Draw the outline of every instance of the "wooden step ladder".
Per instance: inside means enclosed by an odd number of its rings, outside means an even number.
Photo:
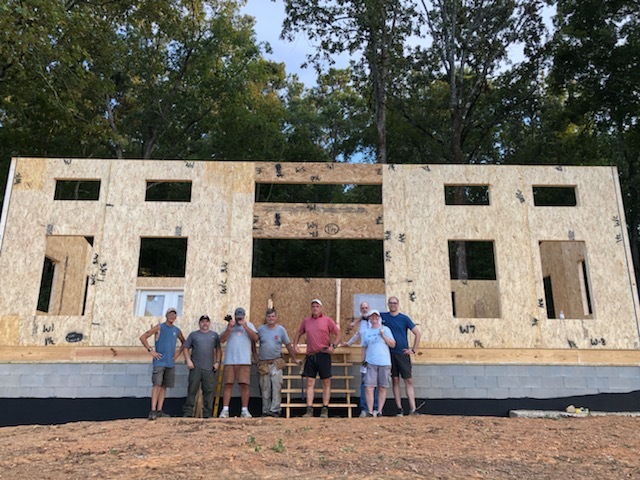
[[[339,353],[333,352],[332,357],[331,401],[329,404],[329,408],[346,408],[348,418],[352,418],[352,409],[358,406],[357,404],[352,402],[351,395],[356,392],[352,387],[353,376],[351,372],[352,363],[348,361],[349,353]],[[286,413],[286,418],[290,418],[292,408],[306,408],[306,401],[304,397],[306,393],[306,385],[301,375],[302,367],[297,365],[288,358],[283,378],[284,382],[282,390],[283,401],[281,407]],[[316,397],[323,394],[319,379],[316,379],[317,385],[321,388],[315,388]],[[322,407],[322,403],[314,400],[313,407]],[[297,356],[301,357],[305,354],[301,353]],[[336,393],[340,396],[335,398]]]

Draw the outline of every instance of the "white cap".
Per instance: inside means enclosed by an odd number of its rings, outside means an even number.
[[[322,302],[320,302],[322,301],[316,298],[311,301],[311,304],[316,303],[320,305],[321,306],[323,306]]]
[[[377,314],[380,318],[380,312],[378,310],[374,309],[369,312],[369,317],[375,314],[376,316]]]

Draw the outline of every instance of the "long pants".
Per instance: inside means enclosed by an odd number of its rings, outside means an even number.
[[[361,411],[367,411],[367,409],[366,398],[364,380],[363,382],[362,380],[361,385],[360,405]],[[378,409],[377,386],[374,390],[374,404],[373,408],[376,412]]]
[[[275,413],[280,413],[281,409],[281,392],[283,380],[283,370],[276,368],[274,364],[270,364],[269,367],[269,374],[264,375],[260,375],[260,385],[262,393],[262,413],[266,414],[270,412]]]
[[[195,367],[189,371],[188,382],[188,393],[186,402],[183,407],[183,412],[184,416],[192,416],[198,390],[202,388],[203,404],[203,418],[209,418],[212,416],[214,383],[215,373],[211,370],[202,369],[198,367]]]

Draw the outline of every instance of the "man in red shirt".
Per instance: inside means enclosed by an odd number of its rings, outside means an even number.
[[[307,409],[303,417],[313,417],[313,410],[314,392],[316,376],[319,374],[322,384],[322,407],[320,417],[328,418],[328,407],[331,396],[331,354],[341,339],[341,332],[336,323],[322,312],[322,302],[318,299],[313,299],[311,303],[311,316],[306,318],[301,322],[293,342],[297,353],[299,353],[298,341],[302,335],[306,335],[307,346],[306,351],[306,359],[302,375],[306,380],[306,393]],[[333,341],[330,337],[334,335]]]

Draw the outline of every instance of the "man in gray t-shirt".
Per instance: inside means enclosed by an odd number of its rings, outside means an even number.
[[[208,316],[204,315],[199,318],[199,330],[191,332],[183,346],[185,361],[189,371],[187,400],[183,408],[183,416],[192,418],[197,391],[202,388],[203,402],[203,417],[208,418],[212,417],[214,381],[215,373],[219,370],[221,355],[221,344],[218,334],[210,329],[210,320]]]
[[[281,390],[283,379],[283,370],[285,362],[282,356],[282,345],[285,345],[292,360],[298,365],[302,362],[296,358],[294,350],[285,328],[277,323],[276,310],[271,308],[266,311],[266,323],[259,327],[257,331],[260,343],[258,354],[259,360],[258,369],[262,394],[262,416],[280,417],[281,408]]]

